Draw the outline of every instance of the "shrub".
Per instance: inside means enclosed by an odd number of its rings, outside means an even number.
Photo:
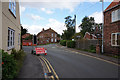
[[[7,52],[2,51],[2,62],[5,64],[2,64],[2,77],[3,79],[14,78],[17,74],[17,62],[14,58],[14,55],[11,54],[10,56]]]
[[[16,51],[14,48],[11,53],[11,55],[12,53],[15,60],[16,60],[18,64],[17,65],[17,69],[18,67],[17,74],[20,70],[20,69],[22,66],[24,60],[25,54],[23,50]]]
[[[17,51],[14,49],[13,49],[10,55],[6,52],[2,51],[2,60],[4,64],[2,66],[2,76],[3,80],[6,79],[15,78],[17,75],[19,71],[22,66],[25,55],[24,51],[22,50]]]
[[[25,55],[24,51],[22,50],[17,51],[14,49],[12,49],[12,52],[10,53],[14,55],[14,59],[17,60],[23,60]]]
[[[75,48],[75,41],[69,40],[71,41],[67,41],[67,47],[70,48]]]
[[[96,47],[93,45],[92,45],[88,48],[91,48],[87,51],[94,53],[96,53]]]
[[[66,40],[60,40],[60,44],[64,46],[66,46]]]

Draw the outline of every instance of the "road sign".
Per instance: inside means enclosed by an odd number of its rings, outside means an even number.
[[[47,50],[45,48],[37,47],[36,49],[35,47],[36,53],[37,54],[46,54],[47,56]]]

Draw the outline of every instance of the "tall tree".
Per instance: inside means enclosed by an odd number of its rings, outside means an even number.
[[[84,36],[86,32],[93,32],[94,30],[95,25],[94,27],[95,22],[94,17],[90,17],[90,18],[86,16],[82,19],[82,24],[78,26],[82,29],[81,32]]]
[[[29,31],[25,28],[23,28],[22,24],[21,26],[21,35],[23,35],[27,33]]]
[[[63,38],[61,39],[68,40],[72,39],[73,34],[74,36],[75,31],[74,26],[75,28],[74,23],[74,19],[70,19],[73,18],[71,16],[67,16],[66,18],[65,16],[65,25],[67,29],[68,30],[63,30],[64,33],[63,33],[61,37]]]

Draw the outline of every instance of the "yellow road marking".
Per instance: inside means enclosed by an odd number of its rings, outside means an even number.
[[[44,62],[47,67],[48,71],[51,72],[50,68],[46,62],[42,57],[40,57]],[[52,76],[50,77],[54,80],[54,77]],[[40,60],[39,57],[38,59]]]
[[[74,51],[71,51],[77,53],[75,54],[80,54],[86,56],[94,58],[105,62],[110,63],[115,65],[120,66],[120,64],[119,64],[106,60],[93,56],[81,53]]]
[[[59,80],[59,78],[55,71],[47,59],[43,57],[48,63],[52,70],[56,78]]]

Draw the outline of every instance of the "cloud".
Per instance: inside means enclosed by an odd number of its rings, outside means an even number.
[[[96,23],[102,23],[102,11],[100,12],[96,12],[90,15],[89,17],[94,17]]]
[[[22,26],[27,29],[28,29],[28,32],[32,34],[36,34],[42,30],[43,26],[37,25],[29,25],[23,24]]]
[[[50,27],[60,34],[64,33],[63,32],[64,29],[65,31],[66,27],[65,28],[64,23],[60,22],[55,19],[51,19],[53,18],[49,19],[49,23],[45,26]]]
[[[31,18],[34,20],[43,20],[44,18],[37,15],[31,14]]]
[[[38,15],[32,14],[27,14],[27,17],[32,20],[36,20],[34,21],[39,20],[44,20],[44,18]]]
[[[42,11],[48,14],[50,14],[54,13],[54,12],[50,10],[46,10],[45,8],[41,8]]]
[[[53,13],[53,11],[51,10],[56,9],[62,9],[60,10],[67,9],[71,11],[69,12],[73,12],[75,7],[76,7],[81,3],[75,2],[21,2],[21,6],[29,8],[34,8],[40,10],[40,8],[43,12],[44,11],[49,14],[49,13]]]
[[[29,25],[23,24],[23,27],[28,29],[28,32],[32,34],[36,34],[40,32],[42,32],[40,31],[44,28],[45,29],[49,29],[50,27],[58,33],[61,34],[64,32],[62,31],[66,29],[66,26],[65,28],[64,23],[60,22],[55,19],[52,19],[52,18],[48,20],[49,22],[49,23],[43,26],[39,25]]]
[[[23,12],[27,9],[24,7],[20,6],[20,16],[22,13]]]

